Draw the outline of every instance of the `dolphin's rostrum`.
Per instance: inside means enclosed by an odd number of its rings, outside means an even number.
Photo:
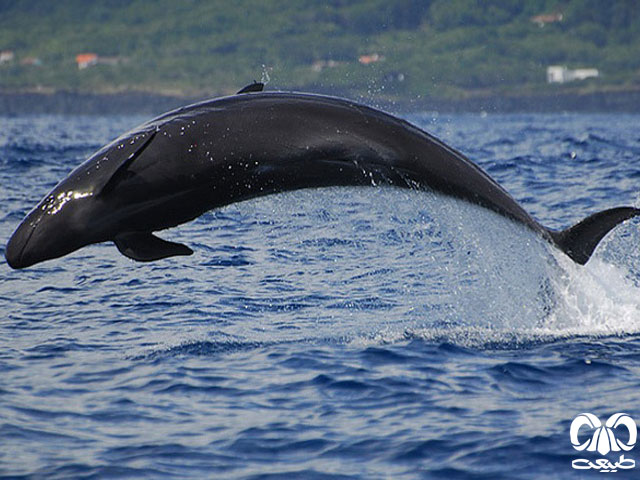
[[[621,207],[596,213],[568,230],[556,232],[541,226],[497,183],[463,155],[417,127],[383,112],[339,98],[299,93],[262,93],[262,84],[253,83],[235,95],[203,102],[164,114],[123,135],[96,153],[58,184],[24,220],[11,237],[6,249],[6,259],[12,268],[24,268],[46,260],[63,256],[89,244],[113,241],[124,256],[140,261],[152,261],[167,257],[194,253],[188,246],[159,239],[152,233],[190,221],[208,210],[243,200],[278,192],[306,188],[349,185],[388,185],[406,188],[429,189],[483,206],[530,228],[558,247],[579,264],[586,263],[600,240],[619,223],[640,214],[640,210],[632,207]]]

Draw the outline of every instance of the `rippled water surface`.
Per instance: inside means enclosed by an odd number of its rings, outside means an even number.
[[[100,244],[19,272],[0,265],[0,478],[298,478],[302,479],[523,478],[595,478],[602,474],[571,469],[573,458],[598,458],[598,453],[576,452],[569,441],[569,424],[581,412],[591,412],[603,420],[620,411],[640,420],[640,276],[639,221],[628,222],[608,236],[586,267],[578,267],[526,229],[481,208],[430,193],[380,188],[330,188],[277,195],[232,205],[162,235],[192,246],[196,255],[146,264],[135,263],[119,255],[113,244]],[[416,115],[407,117],[475,160],[506,188],[545,226],[563,228],[600,209],[640,203],[640,115]],[[68,172],[107,141],[146,119],[138,117],[25,116],[0,119],[1,233],[2,245],[25,214]],[[632,477],[639,467],[609,475]],[[640,447],[625,453],[640,462]]]

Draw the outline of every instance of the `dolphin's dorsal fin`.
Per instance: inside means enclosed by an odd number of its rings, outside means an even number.
[[[147,262],[178,255],[190,255],[194,252],[185,245],[164,240],[155,236],[149,232],[129,232],[119,234],[115,237],[114,242],[119,250],[123,255],[136,261]]]
[[[264,83],[254,81],[252,84],[246,86],[236,93],[238,94],[242,94],[254,92],[259,92],[263,91],[264,87]]]
[[[121,163],[104,184],[98,193],[98,195],[102,195],[107,194],[112,191],[116,184],[126,177],[128,168],[142,153],[151,143],[157,133],[157,130],[149,134],[148,138],[132,153]]]

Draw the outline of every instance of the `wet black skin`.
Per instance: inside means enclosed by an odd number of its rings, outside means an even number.
[[[188,247],[159,239],[150,233],[190,221],[208,210],[258,196],[304,188],[349,185],[386,185],[416,189],[430,189],[481,205],[525,225],[559,247],[579,263],[585,263],[601,237],[618,223],[640,213],[636,208],[626,207],[602,212],[563,232],[549,231],[532,218],[501,186],[461,154],[409,123],[377,110],[338,98],[298,93],[260,93],[255,91],[204,102],[170,112],[146,123],[119,138],[96,153],[64,179],[25,219],[10,239],[5,253],[10,267],[23,268],[45,260],[63,256],[86,245],[113,240],[124,255],[143,261],[193,253]]]

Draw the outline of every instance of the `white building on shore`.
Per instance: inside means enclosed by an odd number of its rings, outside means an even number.
[[[571,70],[564,66],[555,65],[547,67],[547,79],[548,83],[562,83],[590,78],[594,78],[599,76],[599,72],[596,68],[575,69]]]
[[[0,51],[0,64],[9,63],[13,61],[14,59],[14,52],[9,50],[3,50],[5,51]]]

